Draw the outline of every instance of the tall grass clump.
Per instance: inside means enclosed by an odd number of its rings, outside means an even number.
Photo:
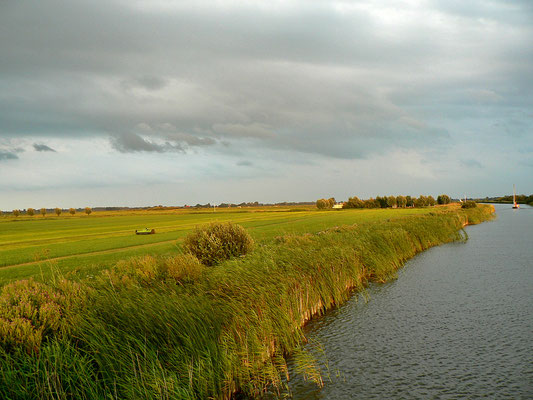
[[[242,226],[230,222],[226,223],[212,223],[202,227],[198,227],[184,239],[184,247],[186,251],[194,255],[205,265],[212,266],[230,258],[243,255],[252,250],[254,242],[251,237]]]
[[[43,339],[49,336],[69,334],[72,330],[73,320],[69,318],[73,309],[82,304],[85,298],[85,294],[80,285],[63,279],[54,287],[30,279],[13,282],[3,287],[0,294],[0,346],[7,352],[21,348],[30,353],[38,353]]]

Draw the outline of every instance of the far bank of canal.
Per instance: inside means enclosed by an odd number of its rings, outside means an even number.
[[[466,228],[470,239],[465,243],[453,243],[433,248],[408,261],[395,281],[369,288],[369,302],[354,297],[344,305],[311,322],[308,327],[308,337],[324,346],[331,376],[322,389],[298,379],[289,383],[294,399],[360,399],[431,398],[447,399],[470,398],[533,398],[533,206],[513,211],[509,205],[496,205],[497,220]]]

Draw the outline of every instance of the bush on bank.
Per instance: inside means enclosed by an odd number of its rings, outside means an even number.
[[[184,247],[186,251],[195,256],[205,265],[211,266],[233,257],[244,255],[252,250],[254,242],[251,237],[242,226],[230,222],[226,223],[212,223],[202,227],[196,227],[194,231],[187,236],[184,241]]]
[[[472,209],[433,213],[429,216],[419,216],[329,229],[318,234],[288,235],[263,244],[244,258],[232,258],[219,267],[202,268],[185,279],[174,279],[169,271],[171,264],[179,271],[189,271],[187,264],[195,265],[193,260],[182,255],[166,259],[158,257],[140,258],[122,262],[94,281],[86,284],[85,307],[65,309],[65,316],[76,315],[78,320],[69,319],[69,335],[52,334],[44,336],[38,352],[14,351],[0,353],[0,398],[83,398],[158,399],[229,398],[236,390],[255,397],[269,384],[280,386],[287,369],[284,356],[298,351],[305,339],[302,326],[310,317],[348,299],[352,290],[362,289],[369,281],[381,282],[390,279],[407,259],[429,247],[461,238],[460,230],[465,223],[476,223],[490,218],[490,206]],[[303,356],[302,368],[320,384],[320,371],[315,370],[312,360]]]

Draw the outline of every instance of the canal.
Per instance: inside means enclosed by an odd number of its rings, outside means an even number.
[[[482,398],[512,399],[533,398],[533,208],[526,206],[519,210],[513,210],[510,205],[496,205],[497,218],[493,221],[465,228],[470,238],[466,243],[453,243],[433,248],[409,260],[393,282],[369,287],[367,302],[361,295],[355,296],[344,305],[311,322],[307,327],[307,336],[323,346],[328,363],[330,377],[325,379],[325,387],[319,388],[298,378],[290,382],[292,397],[296,399],[441,399]]]

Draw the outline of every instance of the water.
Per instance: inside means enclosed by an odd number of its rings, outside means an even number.
[[[398,279],[387,284],[371,286],[369,302],[354,297],[343,306],[312,322],[307,335],[324,346],[332,379],[321,389],[298,378],[290,384],[294,399],[439,399],[480,398],[512,399],[533,398],[533,208],[525,206],[519,210],[512,210],[509,205],[497,205],[497,220],[466,228],[470,239],[465,243],[453,243],[434,248],[415,257],[400,271]]]

